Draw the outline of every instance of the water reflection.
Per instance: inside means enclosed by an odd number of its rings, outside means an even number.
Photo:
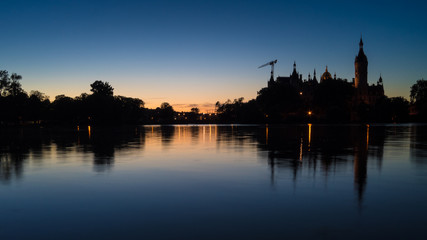
[[[384,152],[384,145],[386,138],[393,139],[409,139],[412,159],[418,164],[425,164],[427,157],[426,149],[427,137],[424,125],[412,125],[395,128],[388,126],[376,126],[364,125],[344,126],[316,125],[308,124],[306,125],[278,126],[266,125],[247,126],[241,125],[203,125],[189,126],[185,125],[124,127],[118,128],[97,128],[89,126],[66,129],[61,128],[43,129],[30,128],[3,130],[0,142],[0,181],[5,182],[23,177],[27,162],[43,164],[43,159],[47,156],[54,155],[60,161],[65,161],[66,156],[83,152],[86,160],[91,154],[94,172],[103,172],[112,170],[118,152],[137,149],[141,150],[148,144],[159,144],[165,148],[176,147],[180,145],[192,145],[201,152],[206,144],[214,144],[217,149],[231,148],[235,151],[245,151],[257,149],[259,156],[269,165],[271,184],[275,185],[278,178],[289,177],[296,182],[300,178],[304,179],[309,178],[314,179],[319,177],[325,179],[340,172],[346,173],[350,170],[354,177],[354,187],[359,203],[362,203],[368,182],[368,175],[370,170],[381,170]]]
[[[0,181],[6,182],[14,178],[18,179],[22,177],[24,169],[24,164],[34,149],[35,152],[41,152],[43,144],[49,144],[49,139],[45,135],[41,134],[39,130],[35,129],[31,129],[31,136],[27,137],[22,129],[3,129],[0,140]],[[32,157],[40,158],[41,154],[34,153]]]
[[[78,129],[58,128],[45,129],[41,128],[27,128],[3,130],[0,142],[0,181],[6,183],[14,179],[18,179],[22,177],[25,166],[27,162],[43,164],[43,161],[47,156],[56,155],[58,162],[70,155],[74,155],[80,152],[93,154],[93,161],[94,171],[99,172],[110,170],[114,163],[115,154],[116,150],[131,147],[140,149],[144,147],[145,137],[145,129],[140,127],[102,128],[94,128],[89,126],[86,131],[79,127]]]
[[[411,152],[410,150],[411,158],[418,165],[426,165],[427,163],[427,131],[426,127],[423,125],[412,125],[414,126],[410,126],[410,134],[411,132],[410,140],[411,138],[410,146]]]
[[[367,184],[368,170],[368,161],[375,162],[378,169],[380,170],[383,157],[383,151],[385,138],[386,128],[381,126],[371,127],[369,125],[363,126],[315,126],[310,124],[304,125],[285,127],[266,127],[265,135],[258,135],[257,138],[259,144],[259,148],[267,153],[267,162],[270,167],[272,184],[275,185],[277,170],[289,170],[293,180],[296,181],[300,175],[305,175],[301,177],[315,177],[320,173],[323,178],[327,178],[331,174],[335,175],[338,172],[344,172],[351,166],[353,170],[354,178],[354,187],[357,193],[359,203],[363,201],[363,196]]]
[[[379,239],[387,237],[412,238],[423,235],[427,215],[425,187],[427,182],[426,157],[427,130],[425,125],[371,125],[337,126],[310,124],[306,125],[204,125],[148,126],[105,128],[81,126],[68,129],[60,128],[32,129],[1,129],[0,150],[0,192],[1,202],[0,235],[5,239],[30,239],[34,236],[44,236],[49,225],[49,237],[61,239],[68,237],[75,239],[82,234],[90,238],[126,238],[169,239],[173,236],[201,239],[209,235],[213,239],[227,238],[262,239],[299,238],[364,239],[368,238]],[[78,230],[75,234],[69,232],[69,225]],[[114,227],[104,228],[112,223]]]

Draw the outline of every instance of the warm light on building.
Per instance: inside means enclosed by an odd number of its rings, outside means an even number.
[[[268,124],[266,126],[266,134],[265,132],[266,136],[266,144],[268,144],[268,139],[269,135],[268,137],[269,133]]]

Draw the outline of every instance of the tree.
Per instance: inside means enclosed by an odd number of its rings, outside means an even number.
[[[411,103],[422,102],[423,102],[427,101],[427,80],[425,80],[421,79],[423,80],[418,80],[416,84],[414,84],[411,88],[410,96],[411,100]]]
[[[7,95],[6,94],[6,89],[9,87],[10,83],[9,75],[8,71],[4,70],[0,70],[0,92],[1,96]]]
[[[423,80],[418,80],[411,88],[411,89],[410,95],[411,103],[414,104],[418,112],[419,117],[424,120],[427,120],[427,80],[421,79]]]
[[[194,123],[198,121],[200,118],[200,114],[199,116],[200,111],[198,107],[193,107],[188,115],[188,119],[189,121]]]
[[[172,106],[167,102],[163,102],[160,107],[162,110],[172,108]]]
[[[167,102],[163,102],[158,110],[159,112],[160,121],[166,123],[168,122],[172,122],[174,115],[174,110],[172,106],[168,103]]]
[[[43,93],[39,91],[35,90],[31,90],[33,91],[30,91],[30,93],[29,97],[32,98],[38,99],[40,102],[47,101],[45,100],[49,101],[49,96],[47,96]]]
[[[392,97],[394,98],[390,98],[390,102],[391,116],[393,122],[400,122],[405,121],[408,119],[409,113],[409,103],[405,98],[401,97]]]
[[[113,114],[119,117],[116,120],[122,123],[139,123],[143,116],[143,111],[144,103],[145,102],[140,99],[136,98],[132,98],[121,96],[116,96],[114,97],[115,101],[115,110]]]
[[[105,96],[113,96],[113,92],[114,88],[107,82],[103,82],[99,80],[96,80],[95,82],[90,85],[91,86],[91,90],[89,91],[92,91],[94,95]]]
[[[287,84],[276,83],[276,84],[269,86],[271,87],[264,88],[258,91],[258,95],[256,99],[257,103],[260,107],[263,113],[267,117],[268,115],[268,121],[287,121],[291,115],[296,114],[301,108],[303,102],[300,95],[298,90],[294,86]]]
[[[255,101],[251,101],[250,100],[251,104],[243,102],[244,98],[242,97],[232,101],[228,99],[227,101],[222,104],[218,101],[215,105],[216,107],[216,111],[219,116],[219,120],[222,122],[253,122],[254,116],[257,115],[254,110],[257,110],[256,103]],[[249,115],[254,114],[253,117]]]
[[[199,108],[195,107],[193,108],[191,108],[191,112],[195,114],[196,115],[200,114],[199,113]]]
[[[76,109],[74,100],[71,98],[62,94],[55,97],[55,99],[52,103],[52,115],[53,119],[60,123],[74,123],[75,121],[76,113]]]
[[[10,85],[9,83],[6,89],[7,90],[7,94],[15,97],[25,92],[22,88],[22,87],[19,81],[22,79],[22,76],[15,73],[12,73],[11,77],[10,75]]]
[[[27,116],[28,120],[33,120],[31,121],[37,122],[41,120],[45,120],[47,118],[50,102],[49,97],[45,95],[45,94],[38,91],[32,91],[31,90],[30,95],[27,102]]]

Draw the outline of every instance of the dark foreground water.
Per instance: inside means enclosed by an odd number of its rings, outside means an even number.
[[[375,125],[367,126],[289,125],[285,126],[199,125],[195,126],[144,126],[108,129],[82,127],[73,129],[0,129],[0,239],[393,239],[427,239],[427,125]]]

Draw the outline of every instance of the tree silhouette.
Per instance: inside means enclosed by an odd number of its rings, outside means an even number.
[[[159,113],[159,119],[161,123],[169,123],[173,121],[174,117],[174,110],[172,106],[168,103],[167,102],[163,102],[160,107],[160,108],[157,109]]]
[[[420,102],[427,101],[427,80],[419,80],[415,83],[417,84],[412,85],[410,93],[411,102],[413,103],[416,102]]]
[[[41,120],[48,115],[49,108],[50,102],[49,97],[45,95],[45,94],[38,91],[31,91],[29,96],[27,105],[28,107],[27,114],[27,118],[32,121],[37,122]]]
[[[297,113],[302,106],[302,100],[300,96],[299,92],[293,85],[277,83],[267,88],[264,88],[259,91],[256,100],[266,117],[268,115],[268,121],[284,121],[288,119],[291,114]]]
[[[21,85],[19,81],[22,79],[22,76],[15,73],[12,73],[11,77],[10,75],[10,80],[11,80],[9,85],[7,86],[7,90],[8,94],[15,97],[22,93],[25,93],[25,91],[23,90]]]
[[[6,90],[9,86],[10,85],[10,81],[8,71],[4,70],[0,70],[0,94],[1,96],[5,96],[6,94]]]
[[[424,120],[423,121],[427,120],[427,80],[418,80],[411,88],[410,95],[411,103],[415,104],[420,120]]]
[[[55,101],[52,103],[53,119],[58,123],[74,123],[75,118],[76,116],[76,112],[75,103],[73,99],[62,94],[55,97]]]
[[[200,114],[199,113],[199,108],[195,107],[193,108],[191,108],[191,112],[195,114],[196,115]]]
[[[114,88],[107,82],[103,82],[99,80],[96,80],[95,82],[90,85],[91,86],[91,90],[95,95],[112,96],[113,96],[113,92]]]

